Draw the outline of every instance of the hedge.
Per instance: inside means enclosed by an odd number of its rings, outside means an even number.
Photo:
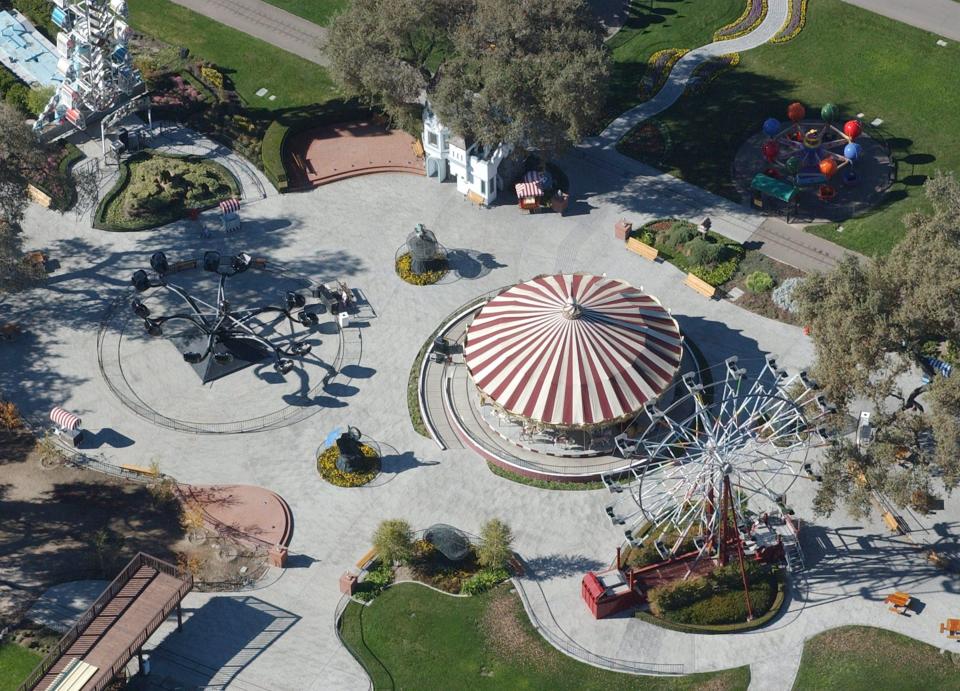
[[[145,230],[172,222],[177,219],[163,220],[153,225],[135,228],[130,228],[114,224],[107,221],[107,212],[110,206],[125,190],[130,180],[131,173],[130,164],[154,155],[169,158],[175,158],[190,161],[218,163],[195,155],[178,155],[156,152],[148,149],[140,152],[121,163],[119,177],[113,188],[102,198],[95,212],[93,227],[97,229],[111,231],[128,231]],[[233,195],[239,198],[240,194],[240,183],[230,170],[217,163],[227,174],[227,181]],[[213,202],[198,209],[202,211],[215,207],[220,202]]]
[[[355,101],[332,101],[325,104],[298,109],[283,113],[272,122],[265,132],[261,147],[261,159],[264,172],[266,176],[278,191],[283,192],[288,191],[289,182],[284,164],[284,148],[289,136],[311,128],[341,122],[365,119],[373,116],[374,112]]]

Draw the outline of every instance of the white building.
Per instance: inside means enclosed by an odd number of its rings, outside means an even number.
[[[426,174],[442,182],[452,177],[456,179],[457,189],[475,203],[487,205],[493,202],[504,187],[504,182],[498,174],[499,164],[512,152],[512,146],[502,143],[492,150],[467,141],[462,137],[453,134],[439,120],[429,107],[425,106],[423,112],[423,127],[422,140],[425,157]]]

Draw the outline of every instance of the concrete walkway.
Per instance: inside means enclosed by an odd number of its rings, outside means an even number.
[[[960,42],[960,3],[950,0],[843,0],[850,4],[930,32],[940,36]]]
[[[323,51],[327,38],[327,29],[261,0],[173,0],[173,2],[223,24],[320,65],[327,66],[329,62]]]
[[[803,231],[777,218],[771,217],[766,219],[749,238],[748,242],[759,244],[759,250],[768,256],[806,272],[829,271],[845,254],[852,254],[864,262],[868,260],[864,256],[835,244],[818,236]]]
[[[766,43],[775,36],[788,18],[790,4],[788,0],[769,0],[767,16],[755,30],[744,36],[730,40],[718,41],[692,50],[684,55],[674,66],[667,81],[653,98],[622,114],[607,126],[597,138],[599,145],[608,148],[614,147],[619,140],[638,124],[664,111],[676,102],[683,93],[690,78],[698,66],[713,57],[753,49]]]

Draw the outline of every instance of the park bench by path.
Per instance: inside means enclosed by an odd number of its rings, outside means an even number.
[[[121,464],[120,466],[121,470],[139,475],[145,475],[153,477],[156,477],[160,474],[155,469],[129,464]]]
[[[716,288],[698,277],[691,273],[688,273],[684,282],[684,284],[708,298],[713,298],[716,293]]]
[[[655,248],[648,245],[635,238],[629,238],[626,243],[626,248],[631,251],[651,261],[656,261],[658,257],[659,251]]]

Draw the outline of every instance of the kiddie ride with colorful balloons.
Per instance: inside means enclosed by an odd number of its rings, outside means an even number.
[[[860,144],[855,141],[863,131],[859,120],[852,119],[845,122],[841,130],[833,124],[838,119],[839,111],[835,104],[828,103],[821,108],[821,122],[804,121],[806,117],[806,110],[802,104],[795,102],[788,105],[787,114],[790,124],[785,125],[772,116],[763,123],[763,131],[767,138],[761,146],[761,153],[769,165],[763,173],[769,177],[791,183],[796,188],[817,187],[817,196],[822,201],[831,201],[837,197],[837,188],[830,183],[838,173],[844,185],[849,187],[857,184],[859,180],[854,165],[863,152]]]

